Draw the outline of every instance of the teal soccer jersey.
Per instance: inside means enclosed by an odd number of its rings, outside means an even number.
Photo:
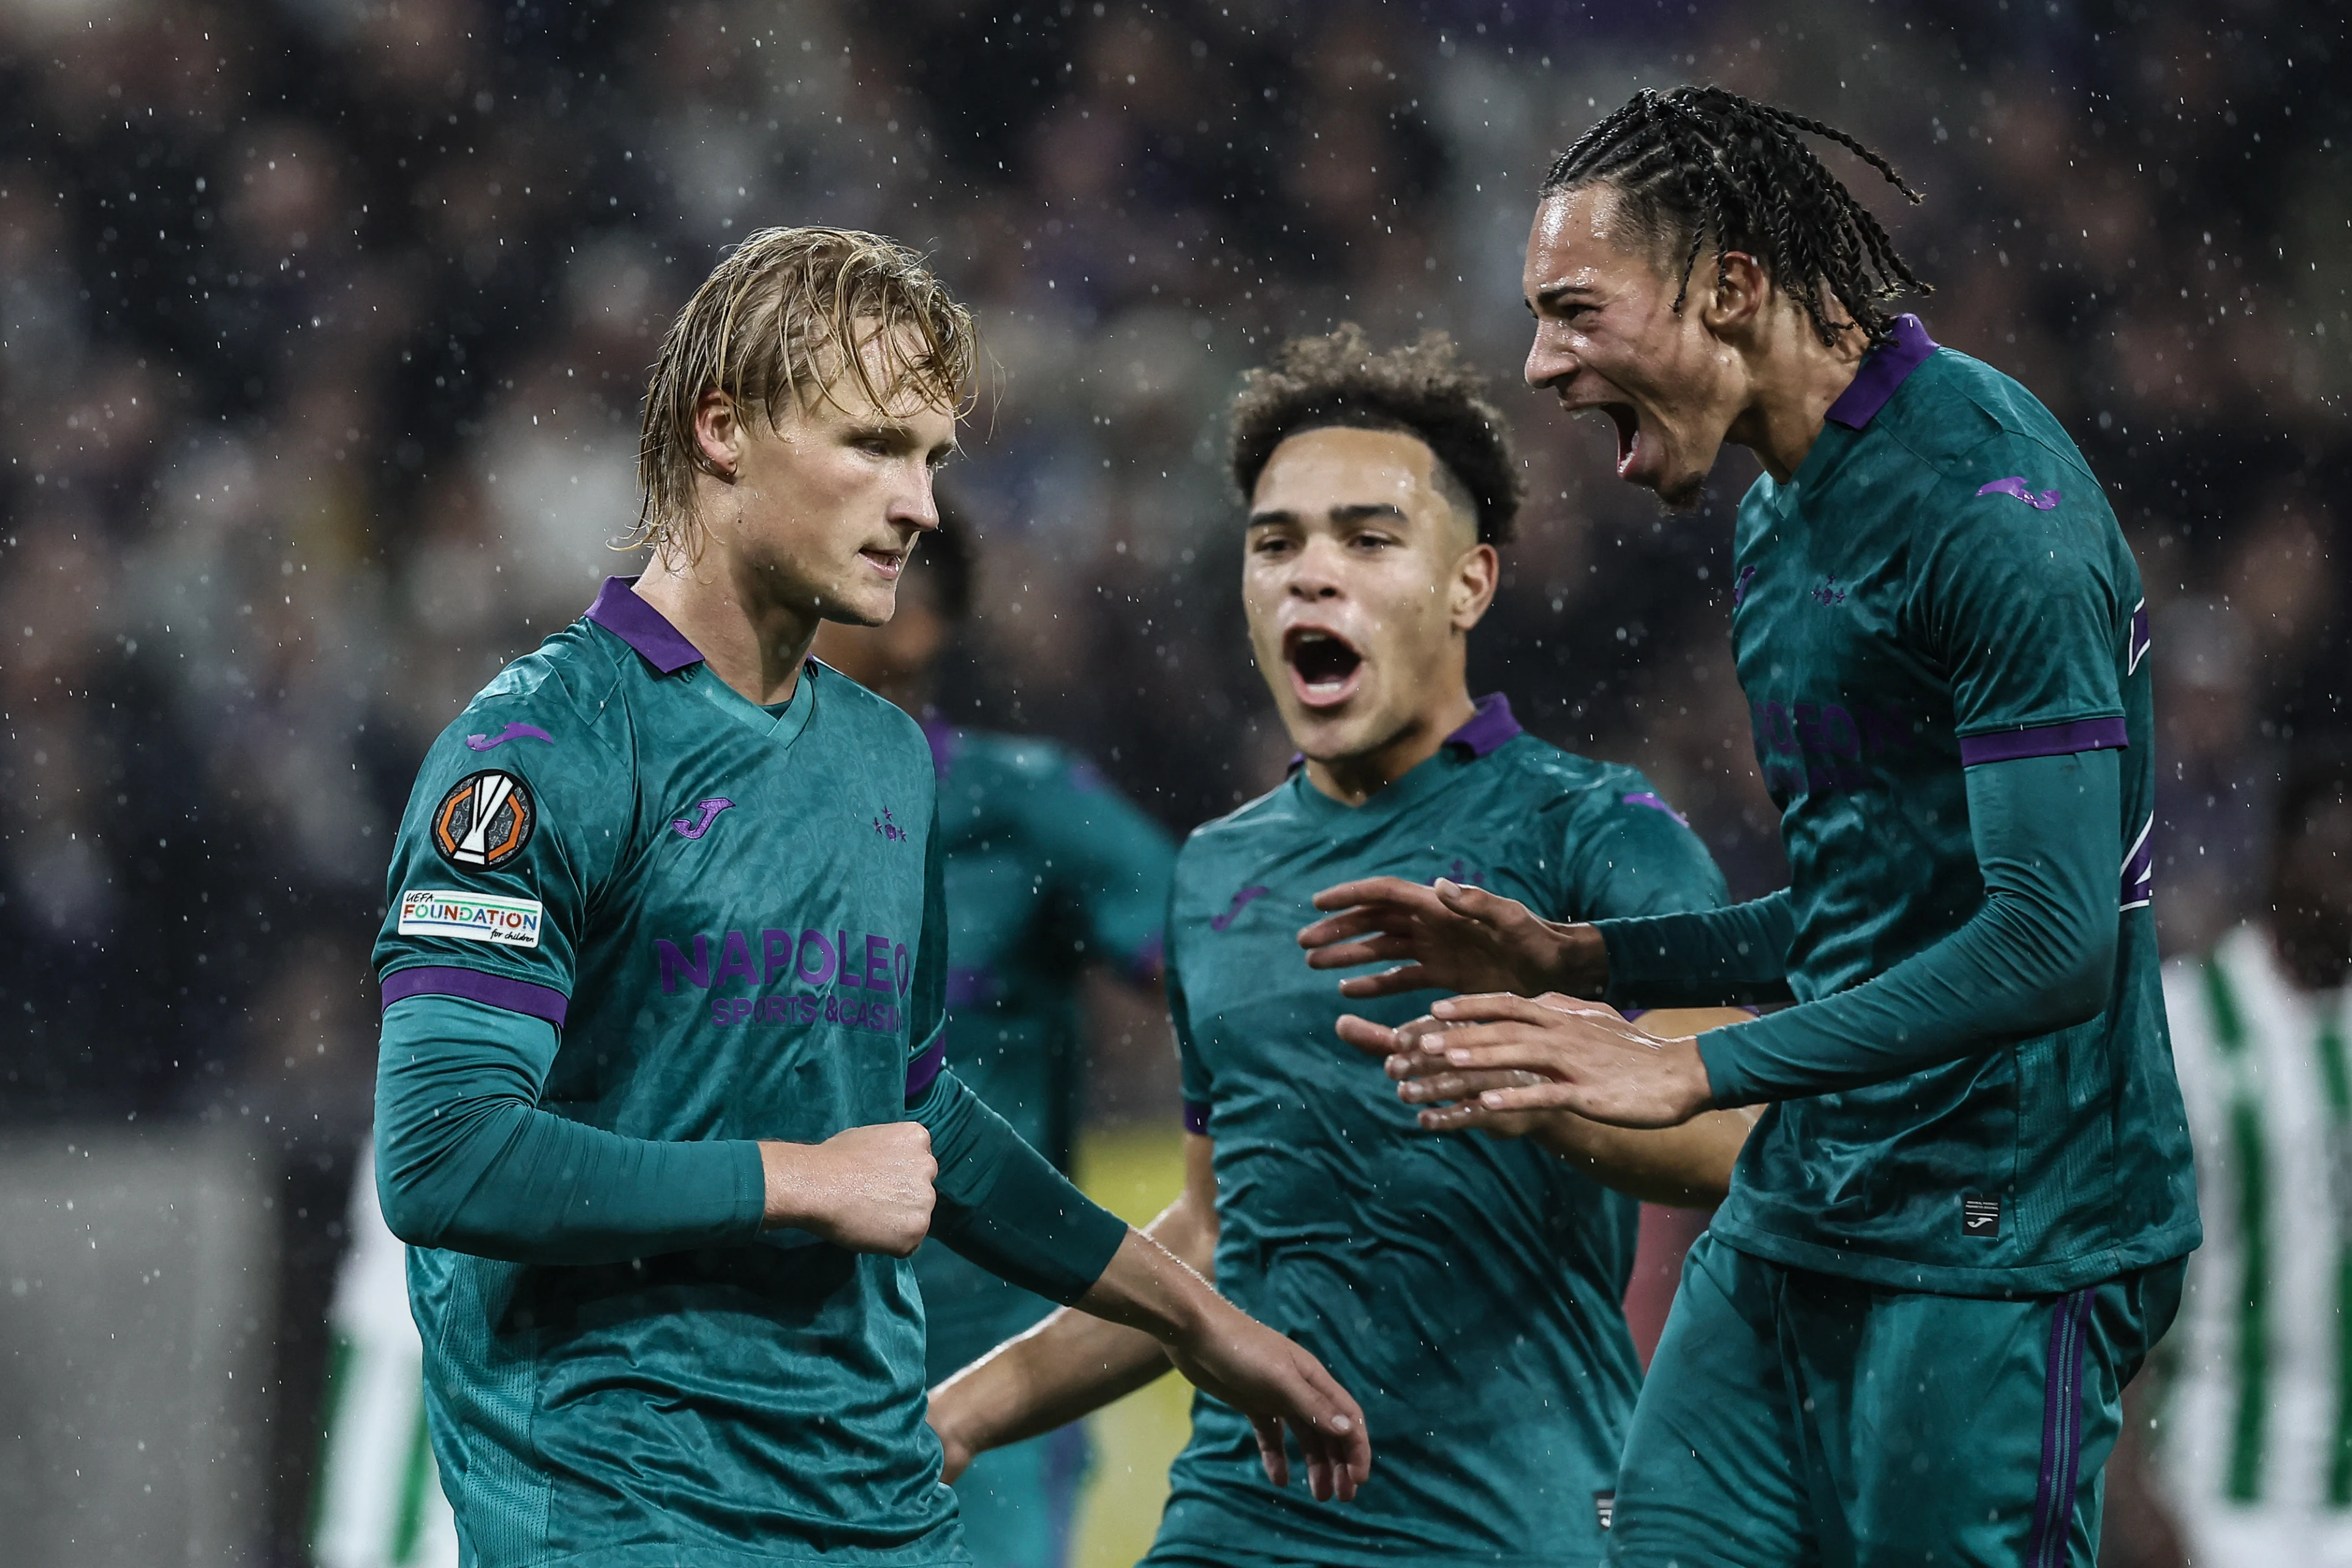
[[[411,1300],[423,1334],[433,1444],[472,1563],[713,1567],[785,1563],[919,1564],[964,1561],[937,1444],[924,1423],[925,1322],[910,1262],[842,1250],[798,1229],[760,1230],[764,1190],[758,1138],[816,1143],[849,1127],[903,1120],[954,1085],[940,1065],[946,950],[930,758],[912,719],[814,661],[787,703],[765,710],[731,690],[667,620],[616,578],[583,618],[506,669],[431,749],[400,834],[377,958],[388,1017],[378,1105],[381,1184],[398,1195],[448,1119],[495,1115],[505,1100],[449,1089],[461,1009],[485,1006],[553,1042],[542,1088],[516,1072],[510,1091],[545,1126],[576,1131],[561,1168],[520,1172],[543,1198],[518,1224],[409,1254]],[[596,1229],[599,1213],[630,1201],[700,1217],[700,1234],[666,1219],[661,1247]],[[397,1035],[391,1025],[422,1006],[446,1008],[450,1027]],[[941,1152],[940,1232],[959,1155]]]
[[[1077,988],[1087,962],[1096,960],[1140,983],[1157,983],[1173,847],[1163,829],[1109,787],[1091,767],[1047,742],[925,722],[939,782],[939,820],[948,911],[948,1054],[966,1084],[1057,1167],[1068,1171],[1085,1088]],[[944,1247],[925,1246],[915,1259],[929,1326],[929,1377],[936,1382],[1042,1319],[1053,1304],[995,1277]]]
[[[2123,808],[2113,831],[2119,951],[2105,1011],[2085,1024],[2036,1038],[1987,1038],[1981,1052],[1869,1087],[1826,1093],[1752,1080],[1748,1046],[1771,1037],[1783,1021],[1769,1018],[1707,1036],[1705,1052],[1722,1102],[1779,1098],[1751,1136],[1713,1233],[1738,1247],[1788,1266],[1844,1274],[1892,1288],[1985,1295],[2059,1293],[2186,1254],[2199,1237],[2189,1147],[2166,1030],[2150,898],[2154,760],[2147,611],[2137,567],[2100,488],[2055,418],[2012,379],[1931,341],[1908,315],[1867,361],[1790,482],[1759,477],[1741,505],[1735,542],[1733,636],[1762,777],[1780,809],[1792,879],[1787,982],[1799,1002],[1833,996],[1956,932],[1984,902],[1964,771],[1974,765],[2117,749]]]
[[[1427,1010],[1432,993],[1353,1004],[1338,994],[1336,974],[1308,969],[1296,940],[1318,889],[1378,874],[1479,884],[1557,919],[1715,908],[1724,886],[1704,847],[1637,772],[1567,754],[1520,731],[1501,698],[1492,696],[1437,754],[1352,810],[1317,791],[1299,771],[1268,795],[1193,833],[1180,854],[1170,922],[1170,984],[1190,1127],[1213,1140],[1220,1228],[1215,1284],[1243,1309],[1307,1346],[1363,1404],[1376,1454],[1370,1480],[1350,1509],[1324,1509],[1265,1482],[1246,1421],[1216,1400],[1195,1398],[1192,1439],[1171,1470],[1171,1495],[1151,1562],[1593,1564],[1603,1549],[1600,1517],[1641,1374],[1621,1307],[1633,1253],[1638,1208],[1529,1142],[1425,1133],[1380,1066],[1337,1038],[1334,1022],[1346,1010],[1397,1024]]]

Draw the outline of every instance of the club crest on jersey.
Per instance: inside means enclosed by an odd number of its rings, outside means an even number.
[[[911,833],[895,822],[889,809],[886,807],[879,817],[874,819],[873,827],[876,834],[891,842],[906,841],[911,838]]]
[[[517,858],[530,840],[536,823],[536,805],[523,781],[503,771],[488,770],[467,776],[446,794],[434,814],[431,832],[437,851],[452,865],[469,869],[492,869]]]

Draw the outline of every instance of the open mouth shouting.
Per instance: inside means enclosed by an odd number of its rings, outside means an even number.
[[[1628,403],[1610,403],[1598,405],[1614,425],[1617,443],[1616,474],[1622,479],[1633,479],[1639,459],[1645,456],[1641,420],[1636,409]]]
[[[1281,650],[1298,700],[1309,709],[1329,709],[1343,704],[1358,691],[1363,681],[1365,664],[1363,655],[1339,634],[1322,627],[1297,626],[1285,633]]]

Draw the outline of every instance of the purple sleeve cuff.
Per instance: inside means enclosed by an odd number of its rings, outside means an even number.
[[[1182,1110],[1183,1127],[1188,1133],[1206,1135],[1211,1108],[1207,1102],[1186,1100],[1183,1103]]]
[[[905,1100],[910,1106],[921,1100],[945,1068],[946,1031],[942,1028],[935,1033],[929,1045],[908,1062]]]
[[[428,994],[456,996],[538,1018],[561,1027],[565,1021],[569,997],[558,989],[456,966],[414,966],[390,973],[381,978],[381,1005],[388,1009],[394,1003],[413,996]]]
[[[1959,743],[1962,764],[1967,766],[2106,749],[2127,749],[2129,743],[2126,721],[2121,716],[1998,731],[1961,738]]]

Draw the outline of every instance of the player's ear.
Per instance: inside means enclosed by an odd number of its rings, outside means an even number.
[[[740,458],[741,424],[734,400],[726,394],[714,389],[704,392],[696,404],[693,429],[698,451],[711,472],[731,481],[736,476]]]
[[[1706,300],[1702,314],[1706,325],[1717,338],[1742,335],[1750,330],[1770,294],[1770,277],[1759,261],[1749,253],[1734,250],[1724,255],[1711,290],[1703,295],[1696,286],[1691,292]],[[1703,255],[1698,264],[1703,273],[1706,264]]]
[[[1464,553],[1456,562],[1451,591],[1450,617],[1454,630],[1467,632],[1481,620],[1492,603],[1499,585],[1499,556],[1494,546],[1481,542]]]

